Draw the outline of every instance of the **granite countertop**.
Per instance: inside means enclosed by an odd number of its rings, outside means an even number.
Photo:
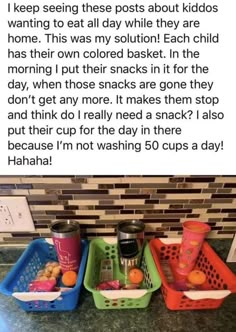
[[[14,299],[0,294],[0,332],[30,332],[34,330],[38,332],[58,332],[73,331],[77,332],[88,331],[120,331],[124,330],[128,331],[183,332],[228,332],[236,330],[236,294],[231,295],[226,298],[223,304],[219,309],[213,310],[171,311],[166,308],[160,289],[154,292],[150,303],[148,307],[144,309],[102,310],[98,310],[95,306],[91,293],[83,289],[80,296],[79,306],[76,310],[69,312],[45,312],[47,313],[26,312],[19,308]],[[21,248],[9,249],[0,249],[0,280],[2,280],[22,252]],[[208,240],[223,260],[226,260],[227,254],[229,250],[231,241],[227,240]],[[236,263],[229,263],[228,266],[236,273]]]

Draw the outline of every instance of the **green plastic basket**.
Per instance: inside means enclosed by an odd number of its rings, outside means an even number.
[[[95,239],[90,242],[89,252],[86,270],[85,272],[84,285],[86,289],[92,293],[95,304],[98,309],[120,309],[143,308],[147,307],[150,301],[153,292],[161,286],[161,279],[156,268],[148,243],[145,243],[141,266],[144,273],[144,279],[140,288],[135,290],[103,290],[105,291],[96,290],[96,286],[99,284],[100,264],[102,259],[113,259],[113,266],[114,280],[119,280],[123,283],[126,283],[125,276],[120,270],[119,266],[117,246],[116,238],[108,238],[106,239]]]

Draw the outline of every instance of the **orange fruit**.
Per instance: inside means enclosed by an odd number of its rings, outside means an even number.
[[[142,270],[138,268],[132,268],[128,273],[128,278],[131,283],[138,284],[142,282],[144,278],[144,274]]]
[[[200,285],[204,284],[206,280],[206,276],[205,273],[199,270],[193,270],[188,274],[187,278],[189,282],[193,285]]]
[[[62,276],[62,283],[66,286],[70,287],[75,285],[77,280],[77,273],[74,271],[66,271]]]

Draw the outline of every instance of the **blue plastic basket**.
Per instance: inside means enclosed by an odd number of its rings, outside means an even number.
[[[33,241],[32,241],[12,268],[0,285],[0,292],[9,296],[13,296],[20,307],[26,311],[67,311],[75,309],[78,303],[83,280],[88,253],[88,241],[84,240],[81,241],[82,245],[82,257],[76,285],[71,290],[64,292],[28,292],[29,282],[35,279],[37,272],[48,262],[57,260],[56,252],[51,240],[52,239],[38,239]]]

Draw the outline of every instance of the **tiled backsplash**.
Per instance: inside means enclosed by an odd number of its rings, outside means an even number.
[[[30,176],[2,177],[0,179],[0,196],[26,196],[28,201],[36,229],[35,233],[0,233],[0,243],[11,244],[27,243],[34,238],[50,236],[49,225],[53,219],[77,219],[81,226],[82,236],[89,238],[116,235],[116,225],[120,220],[139,219],[146,223],[145,233],[148,238],[157,237],[180,237],[182,233],[181,222],[190,219],[199,220],[210,223],[212,230],[208,237],[221,238],[232,238],[236,230],[236,176],[59,176],[55,177],[49,176]]]

